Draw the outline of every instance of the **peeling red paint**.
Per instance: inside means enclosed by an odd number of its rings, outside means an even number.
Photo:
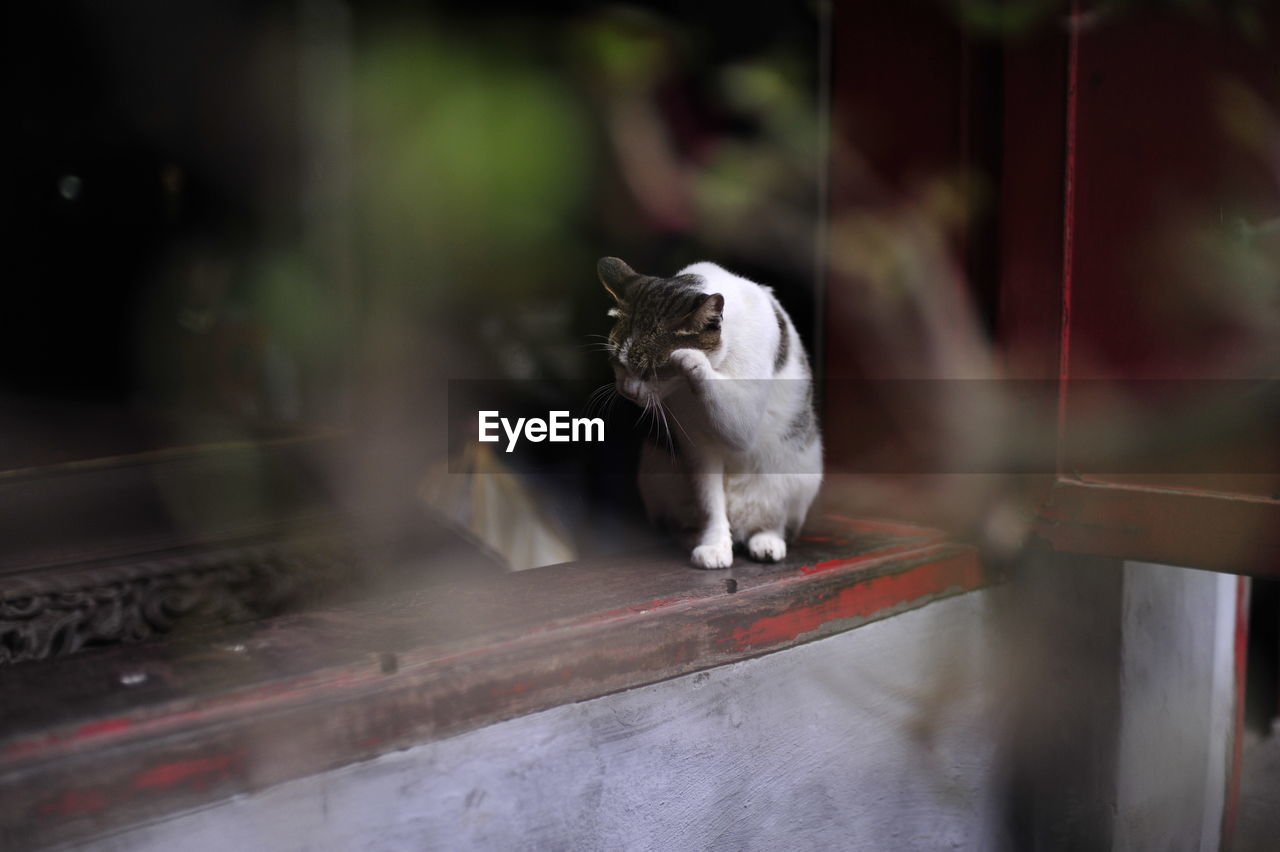
[[[285,682],[230,693],[212,698],[198,709],[169,713],[156,719],[120,717],[84,723],[69,731],[46,734],[5,745],[3,756],[7,759],[24,759],[53,748],[68,747],[80,749],[98,747],[97,738],[129,731],[136,734],[149,733],[155,729],[193,721],[211,720],[224,710],[234,711],[252,702],[283,702],[313,694],[317,688],[341,689],[361,685],[383,675],[359,671],[337,674],[309,675]]]
[[[529,683],[522,681],[494,687],[488,691],[490,696],[494,698],[498,698],[515,695],[519,695],[529,690]]]
[[[877,519],[855,518],[835,513],[826,513],[823,517],[828,520],[835,521],[848,527],[850,532],[878,532],[919,537],[931,541],[946,537],[943,532],[934,528],[911,524]]]
[[[952,589],[970,590],[983,585],[985,581],[984,573],[974,553],[967,553],[949,559],[916,567],[901,573],[872,578],[841,589],[816,603],[761,618],[746,627],[735,629],[724,643],[738,651],[774,645],[795,639],[832,621],[858,617],[867,617],[895,606]]]
[[[972,552],[916,535],[870,552],[767,575],[726,596],[723,584],[699,584],[678,594],[550,622],[541,629],[486,642],[406,652],[412,660],[396,690],[388,689],[385,677],[365,662],[225,693],[177,711],[96,720],[41,737],[36,743],[77,751],[128,742],[151,759],[100,772],[93,780],[70,778],[65,784],[83,783],[87,788],[55,796],[48,786],[25,812],[54,824],[69,822],[68,814],[80,814],[85,823],[119,820],[162,794],[185,801],[243,786],[245,757],[260,743],[261,730],[292,730],[262,721],[265,710],[287,710],[291,716],[319,720],[330,710],[316,710],[316,697],[334,698],[345,719],[359,722],[314,736],[325,743],[316,753],[359,756],[421,738],[421,707],[432,707],[432,735],[470,725],[468,701],[479,707],[477,718],[492,719],[593,694],[593,690],[646,683],[739,655],[780,648],[831,621],[847,620],[829,629],[856,627],[851,619],[926,601],[956,587],[975,588],[988,582]],[[462,687],[433,675],[463,661],[472,676]],[[185,729],[200,733],[172,752],[168,732]],[[505,678],[485,673],[509,657],[525,660],[525,666],[506,665]],[[228,719],[236,726],[237,738],[228,742],[220,732]],[[561,659],[556,634],[563,633],[570,651]],[[369,719],[377,719],[377,736],[370,736]],[[875,577],[865,575],[895,570],[899,573]]]
[[[1057,419],[1057,449],[1056,470],[1066,470],[1064,459],[1070,371],[1075,250],[1077,145],[1080,18],[1079,3],[1073,0],[1071,7],[1071,22],[1068,49],[1067,85],[1066,97],[1067,103],[1065,150],[1066,159],[1063,189],[1062,256],[1059,344]]]
[[[1247,650],[1248,646],[1249,582],[1247,578],[1236,577],[1236,617],[1234,635],[1234,657],[1235,703],[1232,724],[1230,765],[1228,769],[1221,830],[1222,849],[1232,849],[1239,808],[1245,701],[1245,690],[1247,679]]]
[[[848,539],[840,537],[827,536],[823,535],[806,535],[801,537],[802,541],[834,544],[839,546],[848,544]]]
[[[4,751],[5,757],[22,757],[39,751],[59,742],[75,742],[85,739],[90,739],[102,735],[120,732],[133,727],[133,721],[125,717],[118,717],[109,719],[88,722],[80,725],[69,733],[58,735],[52,735],[21,741],[8,746]]]
[[[70,738],[74,739],[83,736],[90,736],[121,731],[132,727],[132,721],[125,717],[113,718],[86,723],[78,727],[75,732]]]
[[[801,574],[808,575],[819,573],[837,568],[853,565],[883,558],[887,556],[899,554],[921,549],[921,544],[917,542],[882,548],[854,556],[830,560],[807,566],[803,566],[798,569]]]
[[[99,812],[107,806],[109,800],[103,791],[94,789],[88,790],[78,790],[72,789],[65,792],[57,798],[41,804],[38,808],[38,813],[43,816],[59,816],[68,817]]]
[[[231,766],[243,758],[243,751],[230,754],[161,764],[144,771],[134,781],[132,786],[136,788],[166,788],[193,781],[198,785],[206,783],[210,774],[222,774]]]

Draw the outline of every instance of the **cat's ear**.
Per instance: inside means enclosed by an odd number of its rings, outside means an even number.
[[[718,330],[721,325],[724,303],[724,297],[718,293],[712,293],[705,296],[699,305],[682,320],[681,325],[684,330],[696,332]]]
[[[619,303],[623,302],[622,294],[627,283],[637,276],[636,272],[623,261],[615,257],[604,257],[597,262],[597,271],[599,279],[606,290],[615,301]]]

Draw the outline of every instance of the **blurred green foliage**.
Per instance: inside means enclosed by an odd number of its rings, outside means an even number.
[[[355,185],[361,264],[373,287],[395,289],[398,296],[423,305],[473,298],[500,299],[516,296],[542,277],[567,274],[572,216],[582,203],[584,180],[584,122],[579,110],[550,71],[506,47],[501,40],[472,40],[423,27],[382,31],[359,45],[354,67],[355,137]]]
[[[1072,9],[1071,0],[946,0],[954,9],[958,20],[963,27],[982,35],[997,38],[1021,37],[1065,19]],[[1272,0],[1098,0],[1078,3],[1082,15],[1119,15],[1153,9],[1163,9],[1205,17],[1218,16],[1246,37],[1257,39],[1265,35],[1260,10]]]

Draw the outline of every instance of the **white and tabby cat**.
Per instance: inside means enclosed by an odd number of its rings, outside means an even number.
[[[640,275],[617,258],[602,258],[597,265],[600,280],[617,304],[608,313],[616,320],[608,346],[618,392],[664,419],[669,428],[666,446],[647,441],[641,457],[638,485],[649,517],[691,535],[692,563],[701,568],[725,568],[732,564],[734,542],[744,544],[753,560],[776,561],[786,557],[786,539],[800,529],[822,481],[822,443],[814,411],[812,377],[798,334],[771,289],[732,274],[712,262],[696,263],[669,279]]]

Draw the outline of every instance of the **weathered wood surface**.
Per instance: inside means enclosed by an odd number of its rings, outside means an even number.
[[[740,560],[726,572],[690,570],[680,552],[669,550],[501,576],[488,574],[405,584],[365,600],[161,643],[92,651],[40,666],[18,664],[0,673],[0,824],[10,849],[72,840],[520,715],[792,646],[993,582],[973,551],[920,528],[832,518],[801,541],[783,565],[761,566]]]
[[[0,472],[0,577],[121,558],[137,560],[140,554],[280,532],[283,525],[334,515],[336,502],[319,462],[339,446],[337,439],[321,435],[162,449],[130,456],[120,455]]]
[[[1008,646],[1001,631],[1006,589],[979,590],[795,648],[503,722],[347,767],[303,778],[93,842],[91,852],[222,852],[226,849],[443,852],[507,850],[626,850],[632,852],[779,850],[1001,850],[1004,829],[1000,741],[1009,724],[1000,699],[1005,668],[994,663]]]
[[[1280,576],[1280,500],[1242,494],[1205,493],[1197,490],[1064,479],[1057,480],[1046,503],[1038,512],[1036,531],[1059,552],[1090,554],[1263,576]]]

